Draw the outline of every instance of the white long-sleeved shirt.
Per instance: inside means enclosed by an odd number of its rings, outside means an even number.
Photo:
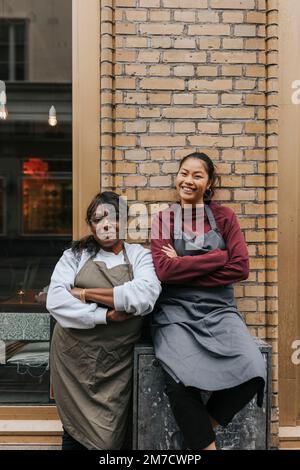
[[[63,254],[56,266],[52,275],[47,297],[47,309],[63,328],[89,329],[93,328],[98,324],[106,324],[106,314],[108,309],[99,307],[97,303],[84,303],[74,297],[70,292],[74,285],[75,277],[91,256],[85,249],[79,258],[68,248]],[[150,250],[146,249],[141,245],[124,243],[129,261],[132,264],[134,279],[113,288],[114,305],[116,310],[123,311],[137,315],[145,315],[151,312],[161,291],[161,285],[156,275]],[[104,261],[109,268],[125,263],[123,251],[118,254],[101,249],[93,260],[98,261]]]

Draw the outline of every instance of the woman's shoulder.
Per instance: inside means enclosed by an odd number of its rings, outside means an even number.
[[[124,245],[128,256],[129,261],[133,266],[134,268],[141,267],[148,267],[153,264],[152,256],[151,251],[150,249],[146,248],[141,244],[135,243],[125,243],[124,241]]]
[[[87,252],[88,251],[84,249],[76,251],[71,246],[63,251],[61,258],[61,261],[64,261],[73,264],[78,265],[82,258],[82,257],[86,256]]]
[[[216,217],[217,216],[222,217],[222,218],[229,219],[231,220],[235,213],[231,208],[217,202],[213,201],[211,201],[209,205],[209,206]]]
[[[134,257],[150,253],[150,251],[149,249],[144,247],[142,244],[134,243],[130,243],[124,242],[124,245],[129,257],[131,256]]]
[[[213,201],[211,201],[209,205],[213,213],[217,226],[223,235],[225,235],[231,230],[232,224],[238,224],[237,220],[236,215],[233,209],[217,202]]]

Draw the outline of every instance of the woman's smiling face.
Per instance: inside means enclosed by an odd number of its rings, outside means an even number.
[[[182,204],[203,204],[203,199],[205,191],[209,188],[210,184],[209,178],[206,167],[205,163],[201,160],[196,158],[189,158],[185,160],[178,172],[176,179],[176,187]]]

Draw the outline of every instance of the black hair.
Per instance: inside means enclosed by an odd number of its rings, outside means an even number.
[[[120,218],[127,214],[127,207],[124,199],[116,193],[111,191],[105,191],[96,195],[90,203],[87,209],[85,221],[90,227],[92,224],[92,219],[98,206],[102,204],[112,205],[114,208],[116,213],[116,217],[119,222]],[[94,256],[98,253],[101,247],[97,240],[95,239],[93,235],[89,235],[77,241],[73,241],[71,247],[74,254],[80,254],[82,250],[86,249],[88,253]]]

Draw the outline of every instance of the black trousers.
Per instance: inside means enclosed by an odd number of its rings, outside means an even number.
[[[63,431],[62,442],[62,450],[87,450],[87,448],[77,441],[64,429]]]
[[[77,441],[63,428],[62,445],[62,450],[89,450]],[[132,428],[131,424],[132,420],[132,414],[128,415],[129,416],[127,429],[124,442],[122,447],[121,450],[131,450],[132,448]],[[131,408],[131,412],[132,413],[132,409]]]
[[[168,396],[171,408],[178,426],[182,432],[185,444],[189,450],[200,450],[205,448],[210,444],[214,442],[216,437],[210,418],[211,416],[219,425],[226,426],[243,407],[250,402],[257,392],[261,384],[262,378],[256,377],[244,383],[232,388],[214,391],[205,406],[201,396],[201,392],[198,388],[190,386],[185,386],[180,382],[178,383],[163,369],[165,377],[165,391]]]

